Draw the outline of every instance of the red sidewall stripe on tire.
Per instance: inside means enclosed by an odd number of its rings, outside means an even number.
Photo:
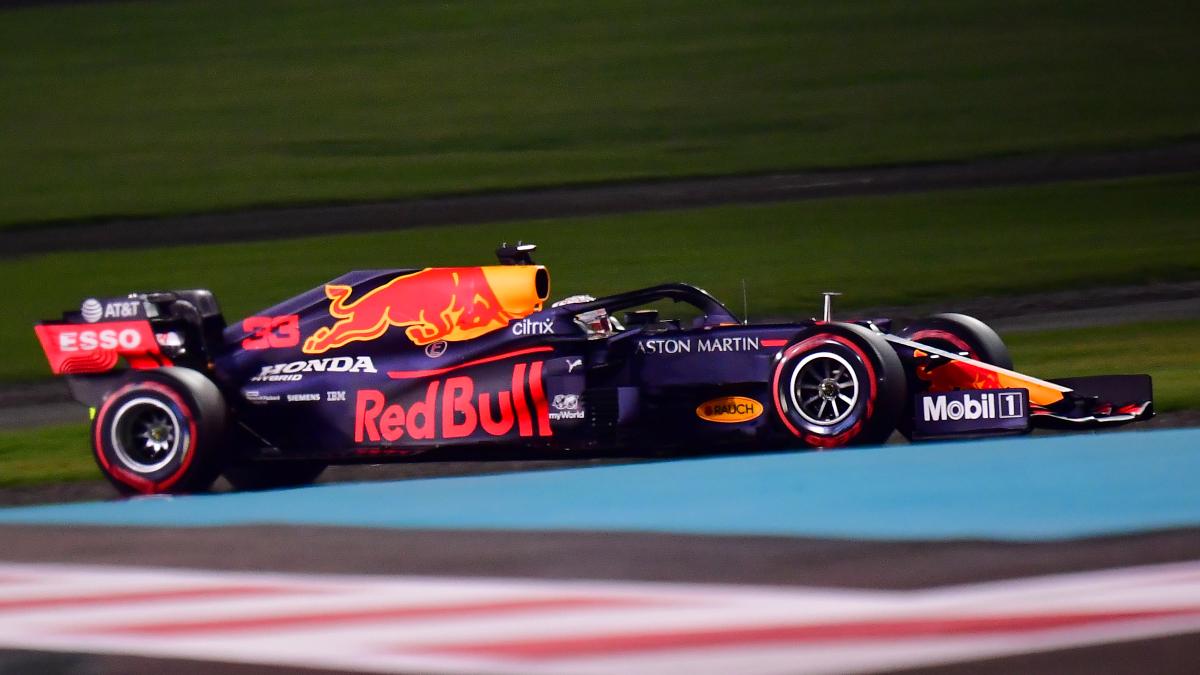
[[[968,357],[973,359],[980,360],[976,350],[973,348],[961,338],[953,333],[947,331],[935,329],[927,329],[923,330],[919,330],[908,336],[907,339],[916,342],[920,342],[924,339],[939,339],[948,342],[961,351],[968,352]]]
[[[860,420],[844,433],[833,436],[822,436],[797,429],[785,415],[781,404],[779,385],[784,365],[795,355],[816,345],[835,342],[846,347],[859,356],[868,373],[868,391],[866,419],[870,418],[873,412],[876,395],[876,375],[871,359],[852,341],[839,335],[825,333],[816,335],[793,345],[785,350],[772,380],[772,395],[777,414],[792,434],[813,446],[824,448],[836,447],[846,442],[859,432],[864,420]]]
[[[154,382],[129,383],[109,396],[105,401],[97,415],[93,440],[96,457],[108,475],[119,480],[137,491],[148,494],[164,491],[168,489],[180,480],[192,462],[197,441],[195,421],[190,408],[176,392],[164,385]],[[127,392],[135,388],[150,389],[166,397],[178,406],[186,418],[189,432],[189,445],[182,449],[184,455],[181,464],[167,479],[156,483],[140,476],[122,467],[114,468],[105,455],[103,441],[103,431],[105,426],[107,413],[115,401]]]

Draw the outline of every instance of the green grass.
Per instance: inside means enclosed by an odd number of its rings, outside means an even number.
[[[1087,329],[1069,329],[1031,333],[1018,333],[1003,338],[1010,348],[1017,370],[1047,378],[1106,374],[1149,373],[1154,378],[1155,408],[1161,412],[1200,407],[1200,320],[1146,323]]]
[[[432,228],[318,238],[142,250],[60,253],[0,261],[0,288],[7,289],[0,319],[0,380],[44,378],[49,372],[33,334],[32,323],[78,307],[83,298],[159,289],[205,287],[213,289],[231,322],[353,269],[489,263],[496,243],[521,238],[541,244],[537,259],[551,267],[553,297],[584,291],[599,295],[666,281],[688,281],[709,289],[741,314],[741,280],[746,280],[751,316],[811,316],[819,311],[819,291],[834,289],[847,293],[840,307],[910,304],[996,294],[1200,278],[1200,174],[1168,178],[821,201],[615,216]]]
[[[0,28],[0,226],[106,215],[202,211],[258,204],[351,200],[621,178],[930,160],[1033,151],[1136,145],[1200,133],[1199,49],[1195,3],[1155,0],[1132,4],[1110,0],[957,0],[800,2],[689,1],[369,2],[220,0],[211,2],[104,3],[2,10]]]
[[[91,455],[87,434],[87,424],[74,424],[17,431],[0,431],[0,487],[99,479],[101,475]]]
[[[1150,373],[1154,378],[1156,406],[1160,412],[1200,407],[1200,380],[1197,376],[1197,365],[1200,361],[1200,321],[1187,321],[1135,324],[1094,329],[1075,329],[1016,334],[1006,338],[1018,370],[1040,377],[1126,373]],[[27,430],[0,432],[0,486],[97,479],[99,474],[90,455],[85,424]]]

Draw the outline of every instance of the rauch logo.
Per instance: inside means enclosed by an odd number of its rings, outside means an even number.
[[[696,410],[697,416],[707,421],[722,423],[736,423],[750,421],[759,417],[763,410],[761,403],[751,398],[736,396],[731,396],[710,400],[700,405]]]

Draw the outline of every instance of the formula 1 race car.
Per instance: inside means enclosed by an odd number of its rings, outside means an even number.
[[[212,293],[204,290],[138,293],[119,298],[88,299],[57,321],[41,322],[35,330],[54,373],[67,376],[75,398],[91,408],[94,457],[105,476],[123,493],[204,491],[222,473],[240,490],[311,483],[329,463],[379,463],[442,447],[474,447],[487,457],[515,450],[625,452],[642,448],[747,450],[803,446],[822,448],[883,443],[896,429],[911,440],[1024,433],[1033,425],[1081,428],[1147,419],[1153,415],[1150,376],[1124,375],[1045,380],[1014,372],[1006,346],[990,327],[964,314],[943,314],[921,319],[893,333],[888,320],[838,322],[831,319],[828,294],[823,320],[747,325],[709,293],[690,285],[675,282],[597,299],[579,295],[549,305],[549,271],[532,263],[532,245],[501,246],[499,266],[354,271],[227,327]],[[691,310],[690,318],[660,318],[659,304]]]

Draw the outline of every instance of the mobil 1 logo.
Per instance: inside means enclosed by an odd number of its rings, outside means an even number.
[[[928,392],[920,394],[916,397],[914,409],[914,435],[923,437],[1000,432],[1017,432],[1029,430],[1027,390],[1021,389],[995,389],[991,390],[964,390],[944,392]]]

